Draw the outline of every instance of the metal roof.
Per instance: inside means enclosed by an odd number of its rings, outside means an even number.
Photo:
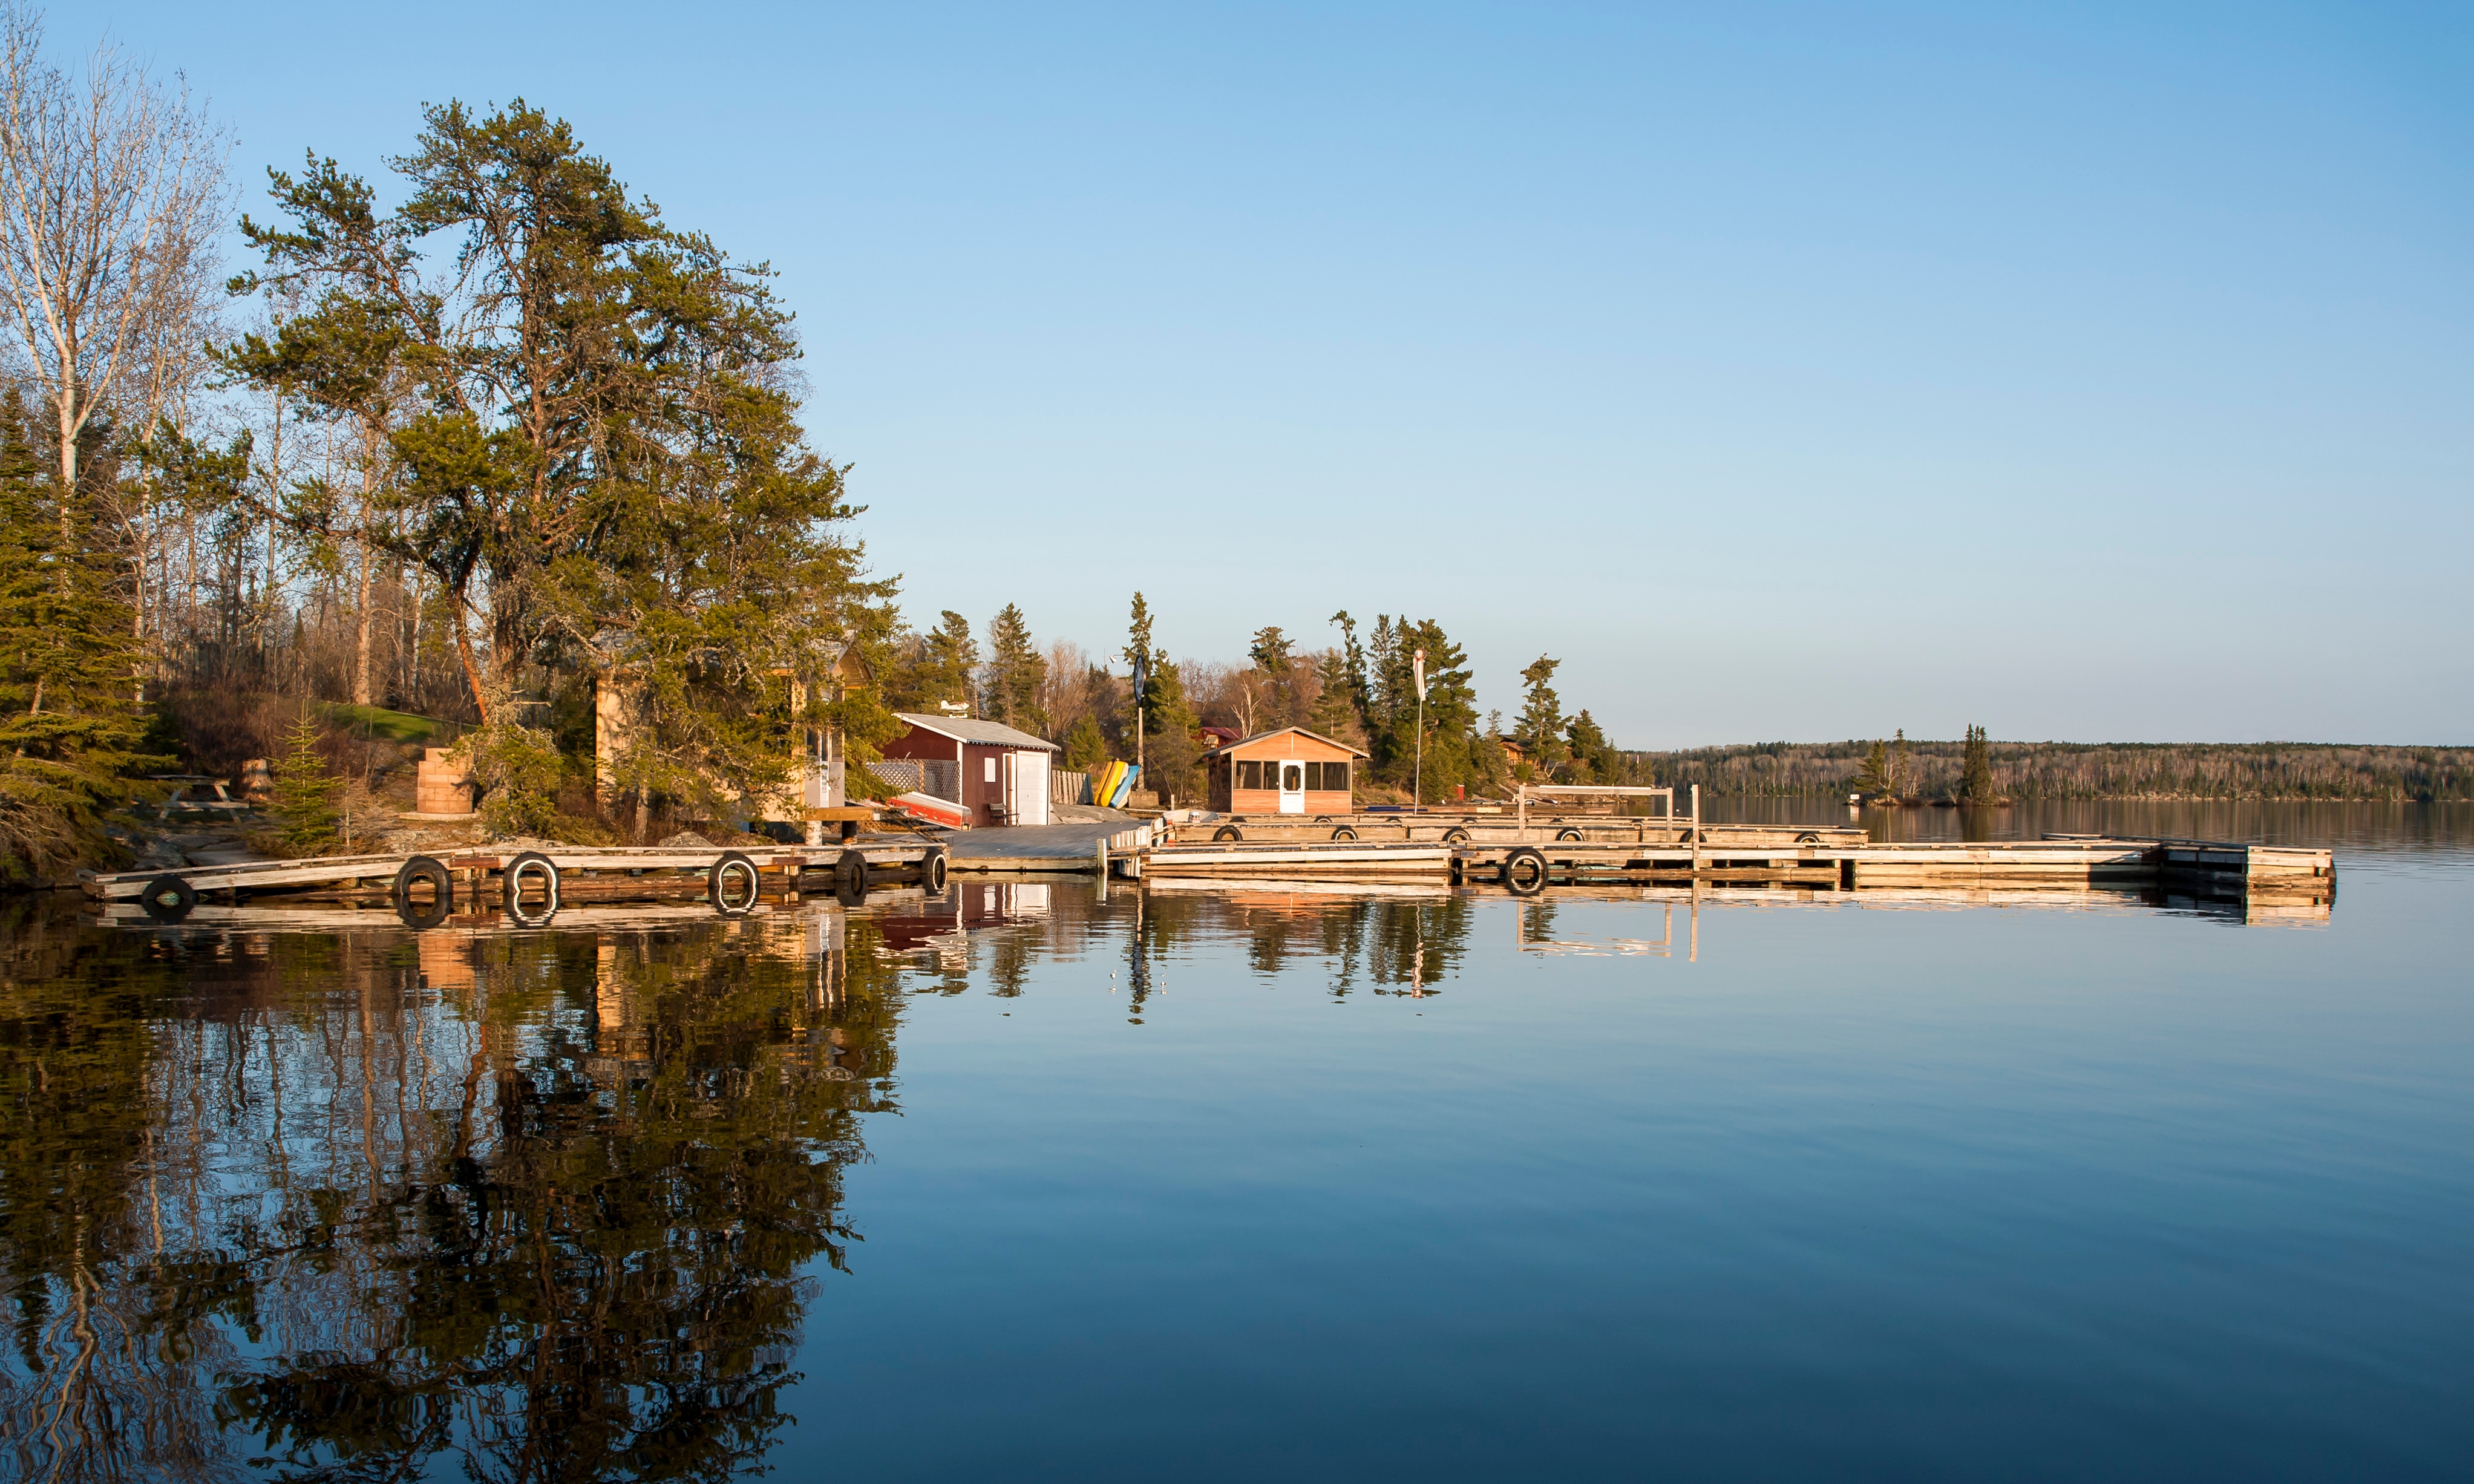
[[[1227,751],[1288,733],[1297,733],[1341,748],[1358,757],[1371,757],[1367,750],[1299,726],[1287,726],[1254,734],[1249,737],[1226,742],[1208,750],[1206,754]]]
[[[921,729],[963,742],[1024,749],[1062,751],[1059,745],[997,722],[974,718],[902,713],[894,713],[896,717]]]

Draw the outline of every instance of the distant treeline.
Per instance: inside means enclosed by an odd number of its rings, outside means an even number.
[[[2001,796],[2019,800],[2158,799],[2248,799],[2419,801],[2474,799],[2474,748],[2293,743],[2096,743],[1995,742],[1990,744],[1995,789]],[[1625,751],[1625,773],[1656,784],[1697,785],[1710,797],[1842,796],[1856,790],[1856,779],[1875,742],[1870,739],[1839,742],[1742,744],[1665,752]],[[1924,799],[1953,795],[1960,782],[1964,742],[1911,741],[1912,780],[1902,791]]]

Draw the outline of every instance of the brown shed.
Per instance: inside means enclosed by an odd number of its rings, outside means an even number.
[[[965,718],[896,713],[897,718],[909,724],[909,732],[881,749],[885,758],[921,761],[925,777],[924,792],[968,807],[974,824],[1046,825],[1050,820],[1050,778],[1055,744],[997,722]]]
[[[1352,774],[1354,760],[1369,757],[1367,752],[1294,725],[1225,744],[1204,755],[1211,808],[1222,813],[1248,814],[1346,815],[1353,812]]]

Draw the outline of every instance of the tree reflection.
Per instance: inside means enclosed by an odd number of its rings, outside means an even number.
[[[1454,895],[1094,892],[979,883],[934,899],[648,928],[510,933],[96,929],[19,901],[0,920],[0,1292],[9,1330],[0,1364],[0,1478],[389,1479],[458,1472],[483,1481],[723,1477],[755,1466],[779,1437],[815,1282],[852,1263],[842,1172],[864,1155],[861,1118],[892,1107],[902,992],[1031,994],[1042,960],[1114,961],[1139,1025],[1181,960],[1234,937],[1259,973],[1320,960],[1337,995],[1363,986],[1430,992],[1467,955],[1472,904]]]
[[[574,935],[406,940],[401,935],[120,937],[15,923],[1,994],[0,1254],[15,1340],[0,1377],[0,1455],[19,1477],[403,1477],[449,1467],[485,1480],[725,1476],[757,1460],[774,1435],[816,1262],[842,1269],[855,1235],[842,1213],[841,1169],[863,1155],[858,1118],[886,1104],[896,1002],[873,955],[814,942],[816,924],[738,924],[613,940]]]

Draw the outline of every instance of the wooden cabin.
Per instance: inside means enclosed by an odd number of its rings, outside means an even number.
[[[1223,744],[1203,756],[1211,810],[1245,815],[1345,815],[1353,812],[1353,768],[1368,752],[1294,725]]]
[[[974,825],[1044,825],[1050,822],[1051,771],[1058,745],[997,722],[951,716],[895,713],[910,730],[881,749],[884,758],[920,761],[926,777],[924,791],[969,808]]]

